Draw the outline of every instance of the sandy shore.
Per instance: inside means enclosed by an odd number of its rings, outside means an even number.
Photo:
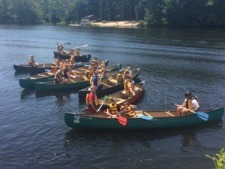
[[[108,21],[104,22],[97,22],[89,24],[92,26],[101,27],[109,27],[124,28],[137,28],[140,23],[135,21],[116,21],[116,22],[114,21],[110,22],[112,21]]]

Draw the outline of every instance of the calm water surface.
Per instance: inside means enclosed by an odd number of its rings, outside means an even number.
[[[84,54],[91,54],[103,59],[109,59],[111,64],[117,63],[143,68],[139,79],[146,80],[145,94],[137,105],[139,109],[164,110],[171,110],[175,108],[173,103],[181,103],[183,99],[183,92],[190,90],[200,98],[201,108],[225,107],[225,29],[174,29],[156,28],[147,30],[143,29],[114,29],[78,28],[47,26],[10,26],[0,25],[0,32],[0,114],[0,169],[22,168],[45,169],[66,168],[89,169],[105,168],[142,169],[185,169],[214,168],[211,160],[205,157],[205,154],[213,155],[225,146],[225,129],[222,122],[214,123],[209,125],[180,129],[153,131],[111,131],[77,130],[68,128],[63,121],[64,112],[79,111],[85,107],[78,98],[77,92],[55,93],[48,93],[40,96],[33,90],[25,90],[19,87],[18,79],[29,77],[29,74],[15,74],[12,64],[26,63],[29,55],[33,54],[39,63],[53,62],[53,52],[56,48],[57,41],[72,43],[64,47],[71,48],[86,44],[90,46],[81,49]]]

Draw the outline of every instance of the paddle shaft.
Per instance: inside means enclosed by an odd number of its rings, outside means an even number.
[[[97,112],[99,112],[105,102],[108,98],[106,97],[103,101],[99,108],[98,107]]]
[[[127,118],[123,117],[119,115],[120,116],[113,115],[109,113],[108,108],[106,113],[105,111],[106,114],[114,118],[117,118],[117,120],[121,125],[126,126],[127,122]]]
[[[86,45],[78,46],[72,49],[78,49],[83,47],[87,47],[88,45],[87,43]]]
[[[99,80],[97,85],[96,88],[97,89],[102,79],[103,75],[103,73],[102,73]]]

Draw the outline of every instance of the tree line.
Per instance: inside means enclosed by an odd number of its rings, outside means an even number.
[[[0,0],[0,24],[60,24],[79,23],[82,17],[92,14],[101,20],[113,21],[126,20],[134,20],[139,21],[141,20],[146,22],[148,26],[225,26],[225,0]]]

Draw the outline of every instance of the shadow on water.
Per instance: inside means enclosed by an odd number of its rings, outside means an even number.
[[[32,76],[38,74],[39,73],[43,73],[47,71],[42,72],[44,71],[30,72],[21,72],[15,71],[14,75],[16,76],[23,75],[28,75]]]
[[[21,100],[24,99],[25,99],[29,96],[34,94],[35,92],[36,91],[32,88],[25,88],[27,89],[23,89],[23,92],[22,90],[20,97],[21,95]]]
[[[142,130],[134,130],[130,131],[124,130],[110,130],[78,129],[72,129],[68,131],[65,135],[64,140],[65,138],[65,143],[72,143],[77,141],[78,140],[83,140],[86,142],[96,141],[94,140],[99,139],[110,141],[111,140],[107,140],[107,138],[115,138],[121,141],[127,140],[134,139],[137,141],[144,141],[148,140],[152,141],[155,140],[164,139],[181,135],[183,138],[181,142],[182,146],[182,148],[188,147],[193,140],[197,140],[197,134],[206,129],[221,129],[222,127],[222,121],[214,121],[216,122],[212,122],[205,124],[197,125],[189,127],[178,128],[166,129]]]
[[[54,96],[59,99],[65,97],[70,97],[71,94],[77,93],[77,90],[68,90],[66,91],[53,91],[39,92],[35,92],[36,99],[37,98],[47,97],[50,96]]]

